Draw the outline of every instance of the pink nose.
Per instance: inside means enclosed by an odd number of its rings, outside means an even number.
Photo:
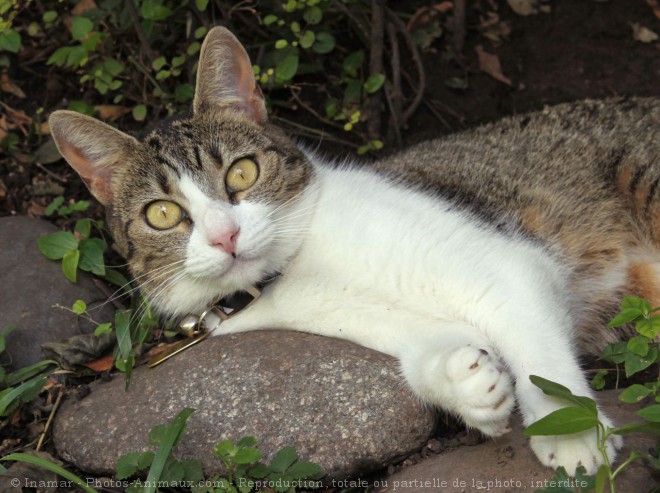
[[[227,230],[219,232],[212,237],[210,242],[211,246],[218,247],[224,251],[229,254],[233,254],[235,252],[237,239],[239,232],[239,228],[232,228]]]

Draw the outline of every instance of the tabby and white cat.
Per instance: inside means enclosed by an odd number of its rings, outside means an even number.
[[[175,120],[140,141],[94,119],[62,110],[52,114],[49,125],[60,151],[107,210],[108,222],[117,245],[148,297],[161,313],[171,316],[199,312],[223,296],[249,287],[280,272],[255,304],[220,326],[219,333],[230,333],[266,328],[291,329],[346,339],[399,358],[404,378],[421,399],[460,415],[468,425],[495,437],[507,432],[509,417],[517,402],[526,426],[564,405],[530,384],[532,373],[563,384],[579,395],[593,395],[576,359],[579,349],[598,350],[615,336],[603,327],[624,293],[638,293],[660,304],[660,208],[656,190],[660,179],[660,105],[657,99],[565,105],[423,144],[369,166],[335,165],[299,148],[270,123],[245,50],[228,30],[216,27],[209,32],[202,49],[192,115]],[[592,474],[602,461],[593,431],[569,435],[532,437],[530,445],[542,463],[574,472],[581,463]],[[620,442],[617,436],[607,448],[612,459]]]

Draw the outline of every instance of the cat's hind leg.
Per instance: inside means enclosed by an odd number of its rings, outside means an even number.
[[[486,340],[478,336],[474,327],[457,324],[447,324],[440,327],[434,327],[432,334],[426,333],[422,336],[415,338],[416,344],[402,352],[400,357],[403,374],[417,395],[426,401],[458,415],[468,426],[479,430],[486,435],[496,437],[510,431],[509,418],[515,405],[515,401],[512,382],[508,372]]]

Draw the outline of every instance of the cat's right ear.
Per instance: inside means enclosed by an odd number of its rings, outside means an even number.
[[[112,202],[113,194],[112,177],[118,166],[124,161],[129,150],[139,144],[136,139],[96,119],[71,111],[60,110],[52,113],[49,118],[49,127],[58,149],[61,154],[66,160],[79,174],[91,192],[102,204],[106,205]]]
[[[223,27],[214,27],[208,33],[202,46],[198,65],[197,80],[193,110],[197,114],[215,108],[227,108],[240,112],[257,123],[264,123],[267,119],[267,112],[262,93],[255,80],[249,56],[239,41],[230,31]]]

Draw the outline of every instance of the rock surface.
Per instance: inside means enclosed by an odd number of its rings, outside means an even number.
[[[169,420],[185,407],[196,408],[188,423],[188,432],[175,451],[178,458],[199,458],[207,475],[222,471],[220,463],[211,453],[213,445],[223,439],[237,440],[246,435],[256,436],[264,459],[269,460],[282,446],[293,445],[303,459],[316,462],[326,470],[331,478],[344,478],[380,467],[422,447],[435,429],[435,413],[421,404],[410,392],[400,377],[398,365],[393,358],[344,341],[307,334],[281,331],[262,331],[235,335],[212,337],[152,369],[141,367],[134,372],[129,391],[125,393],[123,377],[118,376],[108,383],[94,382],[90,395],[79,401],[68,400],[57,415],[54,428],[54,443],[60,456],[87,472],[110,474],[118,458],[129,451],[146,450],[148,430]]]
[[[402,470],[385,479],[379,492],[386,493],[397,491],[459,493],[484,492],[504,493],[524,491],[531,492],[546,486],[541,483],[552,478],[554,473],[540,464],[528,445],[528,438],[522,435],[522,424],[517,419],[511,432],[500,438],[471,447],[461,447],[448,450]],[[639,462],[633,462],[617,478],[616,489],[620,492],[650,493],[660,482],[660,474]],[[609,417],[619,424],[642,421],[634,412],[641,407],[620,402],[616,391],[599,392],[599,402]],[[624,449],[620,451],[616,465],[629,456],[631,448],[646,451],[656,445],[655,439],[649,435],[634,434],[624,437]]]
[[[43,220],[21,216],[0,218],[0,330],[13,324],[17,328],[7,336],[7,346],[3,363],[15,368],[26,366],[42,359],[40,344],[60,340],[93,330],[93,325],[82,322],[75,314],[52,306],[56,304],[70,307],[76,299],[82,299],[92,306],[94,301],[101,302],[107,298],[95,285],[87,273],[79,272],[77,285],[70,282],[63,275],[60,262],[48,260],[39,251],[37,245],[38,238],[58,230],[54,226]],[[109,307],[100,314],[93,313],[98,322],[112,321],[114,309]]]

